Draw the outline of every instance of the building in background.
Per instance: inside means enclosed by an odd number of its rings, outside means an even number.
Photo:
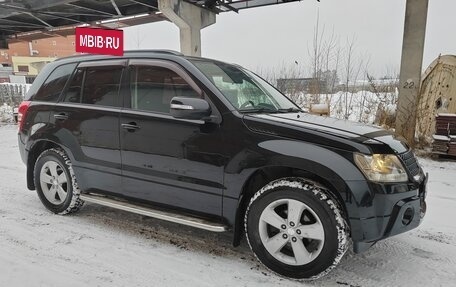
[[[39,57],[33,56],[35,57],[25,56],[12,56],[12,68],[14,75],[21,76],[25,77],[27,83],[31,83],[41,70],[46,64],[53,61],[58,58],[52,57]]]
[[[9,41],[9,49],[0,50],[0,64],[4,67],[12,67],[12,73],[15,75],[20,75],[25,76],[27,83],[31,83],[38,73],[39,73],[46,63],[53,61],[58,58],[79,54],[75,52],[75,35],[70,35],[65,37],[61,36],[45,38],[29,41]]]
[[[7,67],[12,65],[9,53],[9,49],[0,49],[0,65],[3,67]]]
[[[311,93],[315,91],[319,90],[319,93],[326,93],[328,89],[327,90],[328,83],[324,80],[320,80],[316,78],[282,78],[277,80],[277,88],[283,93],[287,94],[302,93],[306,94],[307,93]]]
[[[12,67],[4,66],[0,65],[0,83],[3,83],[10,82],[10,76],[13,75]]]

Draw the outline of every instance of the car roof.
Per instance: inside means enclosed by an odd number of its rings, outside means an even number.
[[[138,58],[149,58],[162,59],[173,60],[177,62],[184,60],[205,60],[213,62],[222,62],[217,60],[206,58],[190,56],[186,56],[179,52],[172,50],[126,50],[123,56],[95,55],[97,54],[83,54],[64,57],[58,59],[53,62],[57,65],[76,62],[94,61],[101,60],[119,59]]]

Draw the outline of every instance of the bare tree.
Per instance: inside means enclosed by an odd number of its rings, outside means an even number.
[[[368,78],[373,79],[367,72],[369,68],[370,57],[366,54],[359,53],[355,35],[347,39],[344,45],[340,44],[339,37],[335,35],[334,29],[329,33],[325,32],[325,27],[320,25],[318,15],[314,29],[313,42],[308,48],[309,65],[307,71],[311,76],[309,85],[309,78],[301,79],[305,73],[297,62],[287,65],[283,62],[280,67],[272,69],[257,69],[258,73],[271,82],[300,106],[308,109],[313,103],[325,103],[329,105],[331,111],[331,115],[339,118],[357,120],[361,122],[372,122],[380,101],[382,104],[383,91],[378,91],[377,97],[372,92],[372,88]],[[383,104],[387,109],[389,105],[383,99]],[[305,82],[304,86],[296,83]]]
[[[303,93],[304,87],[300,83],[299,79],[303,77],[304,73],[303,73],[301,65],[296,61],[291,64],[287,64],[283,62],[279,67],[268,68],[262,67],[258,67],[255,72],[262,77],[267,81],[273,85],[280,91],[285,94],[293,101],[297,104],[302,107],[307,107],[307,102],[305,98]]]
[[[348,119],[352,111],[351,106],[352,108],[353,95],[356,91],[357,85],[357,81],[359,80],[360,76],[365,70],[368,64],[368,60],[366,60],[366,56],[361,55],[356,53],[356,40],[354,35],[351,39],[347,39],[347,41],[344,58],[345,58],[344,69],[344,107],[343,118]]]
[[[308,52],[312,65],[312,83],[309,88],[310,98],[311,96],[310,102],[315,103],[321,103],[321,95],[325,93],[325,102],[328,103],[331,101],[331,96],[338,81],[339,59],[340,59],[341,51],[338,38],[335,34],[333,28],[331,33],[327,34],[324,26],[320,30],[319,15],[317,11],[317,20],[314,29],[314,33],[312,47]]]
[[[376,95],[377,101],[375,109],[376,109],[375,123],[382,126],[386,128],[395,128],[395,108],[397,104],[398,94],[398,73],[391,68],[387,68],[385,75],[378,80],[368,73],[366,76],[368,80],[370,86],[370,90]]]
[[[141,30],[140,26],[137,26],[136,31],[135,42],[137,50],[138,49],[142,48],[142,46],[141,45],[144,40],[145,36],[144,34],[141,34]]]

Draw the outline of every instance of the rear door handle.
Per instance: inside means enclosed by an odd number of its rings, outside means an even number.
[[[68,119],[68,115],[65,113],[61,113],[57,114],[54,114],[54,118],[57,120],[64,120]]]
[[[132,132],[136,130],[140,129],[140,125],[139,127],[135,122],[131,122],[129,123],[125,123],[121,124],[122,128],[123,128],[131,132]]]

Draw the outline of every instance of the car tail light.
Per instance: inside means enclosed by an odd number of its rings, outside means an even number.
[[[20,132],[22,130],[26,115],[28,109],[31,103],[31,101],[24,101],[19,105],[17,118],[18,120],[18,126]]]

